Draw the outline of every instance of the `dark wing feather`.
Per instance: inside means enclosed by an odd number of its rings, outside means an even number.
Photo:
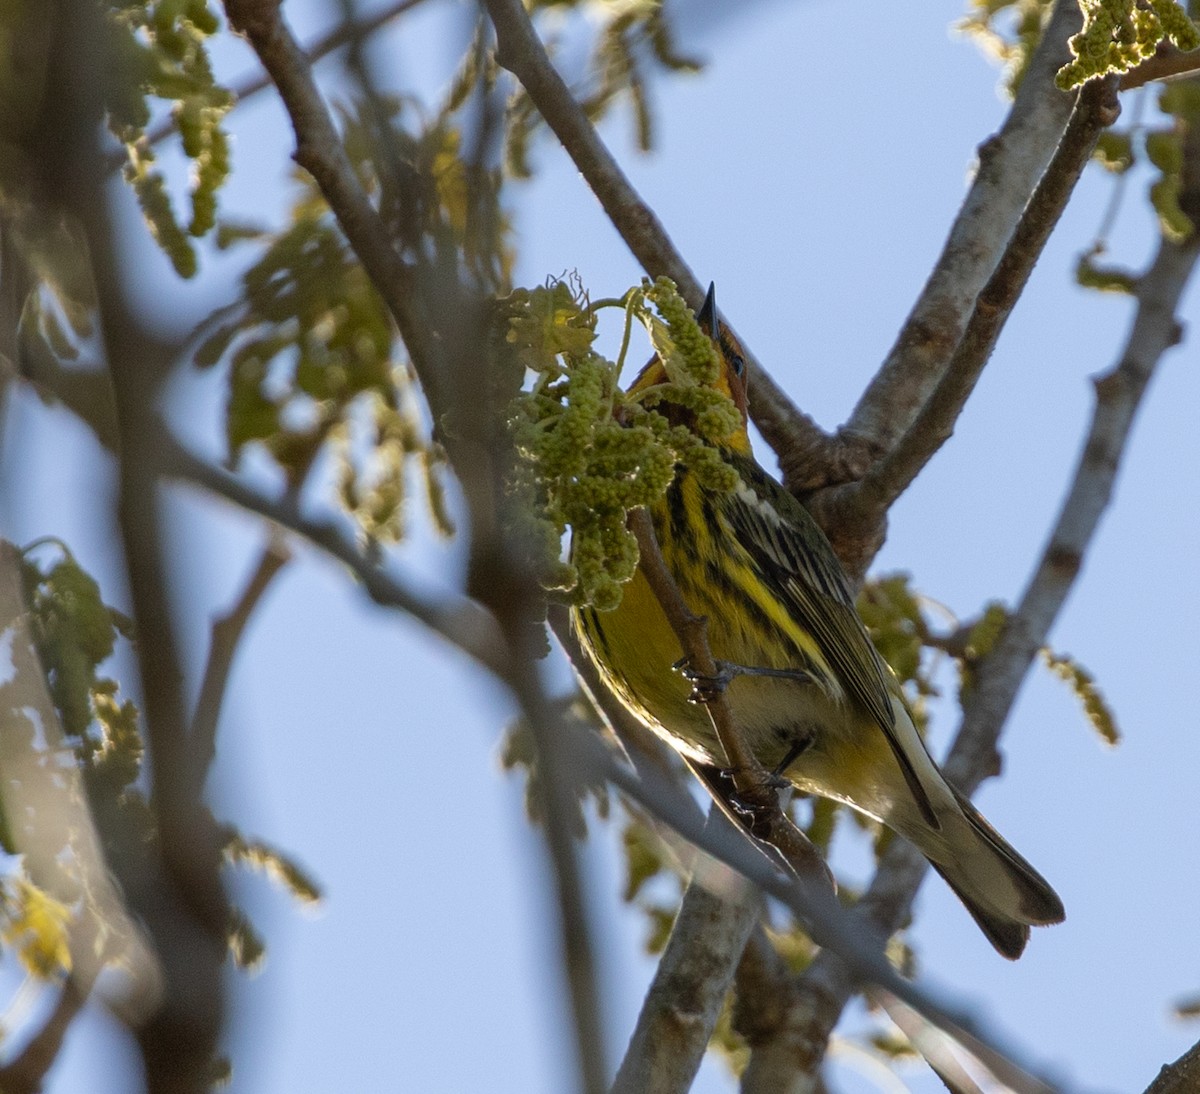
[[[853,700],[867,711],[884,732],[916,801],[929,823],[939,828],[933,808],[909,756],[897,736],[886,667],[876,651],[858,615],[844,574],[825,536],[806,509],[754,461],[728,452],[725,457],[735,464],[754,497],[736,494],[729,499],[727,510],[740,542],[786,603],[792,615],[811,634]]]

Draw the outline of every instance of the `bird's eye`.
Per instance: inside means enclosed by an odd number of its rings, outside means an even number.
[[[746,369],[745,360],[741,355],[734,354],[731,358],[730,364],[735,375],[739,378],[744,377]]]

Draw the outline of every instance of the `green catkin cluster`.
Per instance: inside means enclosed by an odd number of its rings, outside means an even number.
[[[511,524],[537,562],[543,585],[578,604],[614,609],[639,562],[636,541],[627,526],[628,512],[661,497],[674,478],[677,465],[686,465],[713,488],[732,489],[737,476],[713,447],[741,426],[740,414],[728,397],[711,387],[720,370],[716,351],[669,280],[631,290],[618,304],[646,325],[656,350],[666,366],[670,381],[629,397],[618,387],[619,366],[594,351],[596,312],[579,289],[557,280],[540,289],[515,291],[504,304],[507,349],[535,378],[531,389],[517,396],[510,409],[510,427],[517,458],[509,480],[514,502]],[[695,411],[695,430],[670,422],[654,407],[665,400]],[[562,536],[571,528],[571,553],[568,561],[561,560]]]
[[[123,0],[108,7],[106,25],[108,51],[115,70],[106,104],[108,127],[125,148],[124,177],[136,194],[143,215],[155,239],[182,278],[197,273],[197,255],[191,240],[207,235],[216,226],[217,196],[230,172],[230,144],[222,124],[234,101],[232,94],[216,81],[208,53],[208,38],[220,28],[219,20],[206,0],[153,0],[144,4]],[[190,217],[177,217],[167,183],[145,132],[158,102],[170,102],[184,152],[193,165],[189,189]]]
[[[651,336],[672,380],[711,386],[717,379],[721,367],[717,350],[711,339],[701,329],[673,282],[661,276],[650,286],[643,285],[643,291],[647,300],[654,304],[666,325],[669,346],[662,346],[652,324]]]
[[[660,277],[652,286],[642,286],[646,298],[654,304],[662,318],[661,324],[651,316],[648,323],[651,339],[668,375],[668,382],[646,390],[640,396],[641,406],[648,408],[665,401],[692,411],[694,415],[694,430],[678,430],[671,435],[671,443],[678,446],[682,458],[678,461],[703,474],[716,474],[727,479],[730,490],[737,475],[730,469],[726,478],[717,468],[726,466],[709,446],[721,444],[742,427],[741,414],[728,396],[712,386],[720,374],[719,352],[711,339],[700,327],[672,281]]]
[[[1144,3],[1133,0],[1080,0],[1085,22],[1083,30],[1069,40],[1074,59],[1057,73],[1056,84],[1066,91],[1096,77],[1128,71],[1153,55],[1158,43],[1167,39],[1182,51],[1200,47],[1200,33],[1176,0],[1150,0]]]

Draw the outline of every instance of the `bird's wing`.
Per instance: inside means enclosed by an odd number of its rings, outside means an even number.
[[[856,610],[844,573],[826,538],[806,509],[752,460],[734,457],[743,484],[734,492],[726,509],[738,539],[799,625],[812,636],[852,700],[867,711],[886,736],[921,811],[934,826],[939,825],[928,794],[897,731],[887,667],[875,649]]]

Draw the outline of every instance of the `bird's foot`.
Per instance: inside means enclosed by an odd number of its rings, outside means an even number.
[[[738,676],[748,676],[786,679],[801,683],[811,682],[812,678],[810,674],[801,670],[746,666],[722,660],[715,660],[714,664],[717,670],[715,674],[702,673],[693,667],[689,659],[685,657],[673,665],[673,669],[678,672],[694,686],[688,702],[699,703],[710,702],[724,692],[731,682]]]

